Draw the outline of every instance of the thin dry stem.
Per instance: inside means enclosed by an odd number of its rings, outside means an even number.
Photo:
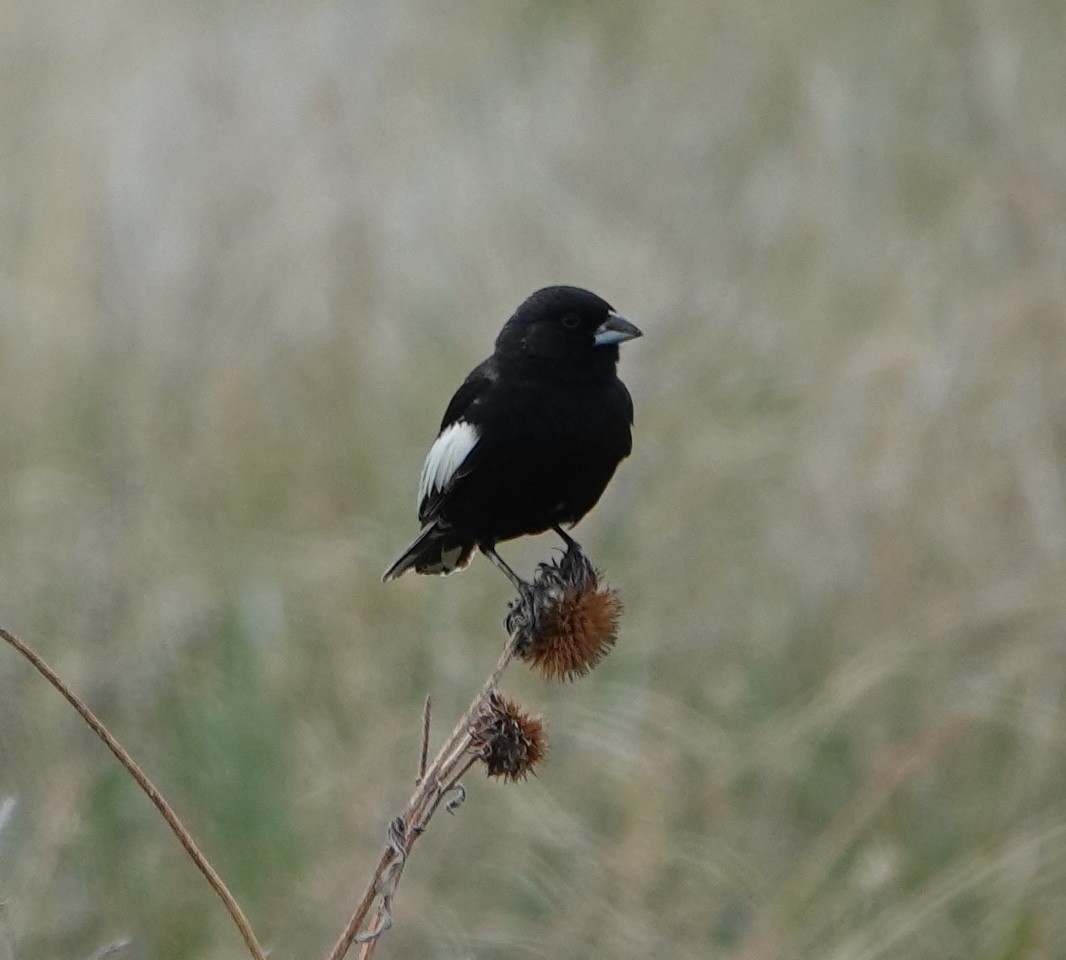
[[[9,631],[0,626],[0,636],[15,649],[65,698],[122,765],[152,802],[195,864],[217,895],[233,920],[254,960],[266,960],[266,956],[259,944],[252,928],[240,907],[220,877],[197,846],[190,834],[164,797],[131,756],[96,716],[66,685],[50,666],[34,651]]]
[[[416,785],[424,779],[427,765],[431,718],[431,713],[432,703],[431,696],[427,695],[423,710],[422,735],[418,774]]]
[[[342,960],[357,939],[361,939],[360,960],[370,958],[381,935],[390,924],[388,913],[408,856],[444,797],[474,762],[467,754],[472,742],[470,728],[485,699],[497,686],[504,671],[516,654],[516,636],[511,634],[495,667],[424,772],[402,815],[392,822],[402,824],[402,833],[394,844],[392,836],[367,887],[357,904],[343,932],[329,955],[329,960]],[[359,934],[375,901],[380,901],[378,913],[364,934]],[[424,744],[428,739],[428,704],[423,716]]]

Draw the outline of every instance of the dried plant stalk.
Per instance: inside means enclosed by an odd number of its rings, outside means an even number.
[[[388,844],[368,885],[329,956],[329,960],[342,960],[354,942],[361,940],[364,944],[361,957],[370,957],[379,937],[391,924],[390,912],[391,902],[409,854],[446,795],[456,787],[459,779],[477,758],[469,756],[473,741],[472,726],[488,696],[495,690],[504,671],[516,654],[516,637],[511,635],[495,667],[425,771],[402,813],[390,823]],[[378,906],[377,914],[365,934],[360,933],[375,902]]]
[[[428,711],[423,716],[420,779],[402,814],[390,822],[387,846],[370,881],[328,960],[342,960],[354,942],[361,942],[360,960],[371,957],[381,936],[391,925],[391,904],[409,853],[446,796],[458,787],[459,778],[479,759],[485,763],[488,774],[512,781],[524,779],[544,755],[546,746],[541,718],[528,715],[496,692],[500,679],[510,661],[518,655],[544,676],[572,679],[590,671],[614,646],[621,607],[615,592],[601,585],[597,574],[579,547],[572,546],[557,563],[541,565],[533,582],[512,605],[505,623],[510,636],[496,665],[430,764],[424,762],[428,730]],[[376,902],[376,914],[362,931]]]
[[[524,779],[545,754],[546,746],[542,719],[528,714],[496,691],[505,668],[519,655],[545,676],[571,679],[590,671],[614,645],[621,606],[614,591],[599,586],[598,576],[580,549],[573,546],[557,564],[541,564],[535,579],[512,605],[507,620],[508,640],[494,668],[431,762],[427,763],[431,701],[427,698],[423,711],[421,748],[416,786],[402,813],[389,823],[387,845],[364,892],[330,954],[328,960],[343,960],[354,943],[360,942],[360,960],[371,958],[381,934],[391,926],[391,903],[410,852],[441,804],[454,811],[465,795],[458,781],[476,762],[483,761],[489,775],[512,781]],[[0,636],[17,651],[74,707],[152,802],[230,914],[254,960],[267,960],[243,911],[162,794],[95,714],[73,693],[45,661],[14,635],[0,627]],[[367,919],[376,903],[376,912],[368,924]]]
[[[259,944],[252,928],[239,905],[215,870],[200,850],[187,829],[158,789],[104,724],[69,688],[48,664],[31,648],[1,626],[0,636],[23,656],[71,705],[127,771],[151,801],[216,894],[233,920],[254,960],[266,960],[266,955]]]

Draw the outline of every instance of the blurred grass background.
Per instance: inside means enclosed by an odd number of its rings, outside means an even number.
[[[442,734],[496,658],[507,586],[485,562],[455,579],[377,580],[413,534],[416,476],[448,396],[522,297],[547,282],[588,285],[645,328],[621,362],[638,409],[635,452],[578,535],[627,602],[621,644],[597,674],[572,686],[547,685],[515,669],[505,689],[547,717],[553,753],[535,781],[513,788],[472,776],[461,815],[436,820],[406,874],[382,957],[1004,959],[1066,957],[1066,100],[1066,7],[1056,0],[843,3],[549,2],[178,3],[10,0],[0,11],[0,622],[32,643],[102,715],[180,810],[278,958],[323,956],[342,925],[413,782],[421,700],[431,692]],[[136,960],[239,957],[243,948],[223,912],[145,800],[51,689],[7,649],[0,652],[0,947],[2,959],[81,958],[125,935]],[[504,549],[526,571],[553,546],[550,538]]]

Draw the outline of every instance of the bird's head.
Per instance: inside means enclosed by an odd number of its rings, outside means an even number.
[[[638,328],[619,314],[605,300],[584,289],[566,286],[554,286],[538,290],[523,302],[501,330],[496,342],[497,356],[504,360],[513,359],[533,360],[562,374],[569,371],[589,376],[601,371],[608,375],[612,374],[618,359],[618,344],[643,335]]]

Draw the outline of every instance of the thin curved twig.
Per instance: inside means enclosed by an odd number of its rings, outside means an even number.
[[[253,960],[266,960],[266,955],[259,944],[250,924],[239,905],[215,870],[201,851],[175,812],[154,784],[103,723],[66,685],[58,675],[35,651],[6,629],[0,627],[0,636],[23,656],[71,705],[131,776],[157,809],[190,857],[218,896],[241,934]]]

